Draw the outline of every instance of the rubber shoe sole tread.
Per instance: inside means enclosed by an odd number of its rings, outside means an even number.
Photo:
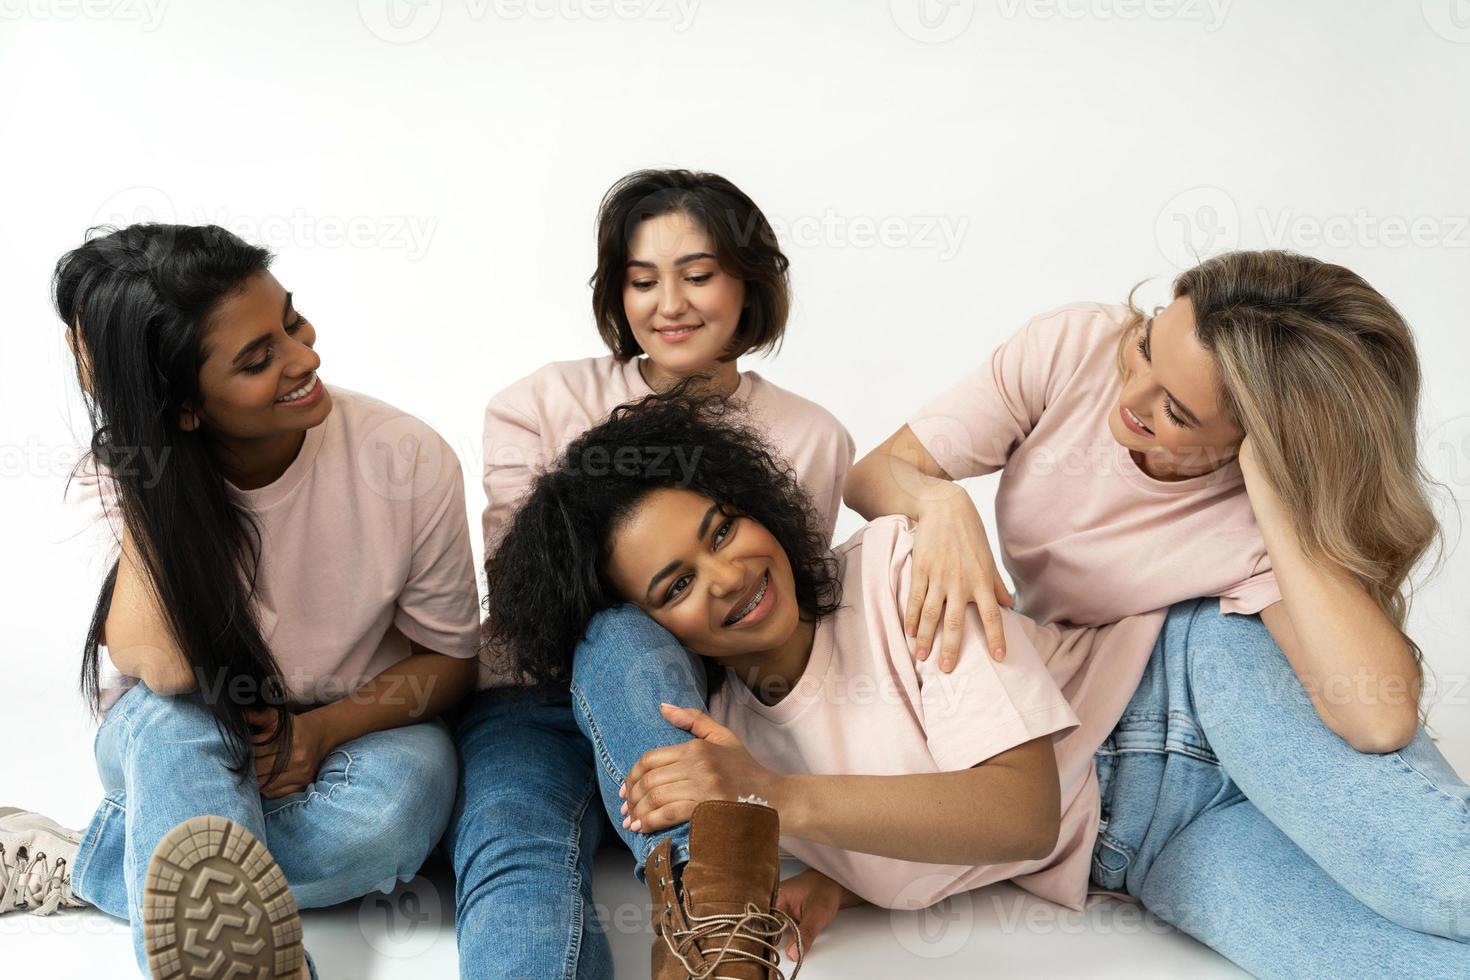
[[[161,839],[149,863],[143,898],[144,937],[150,971],[156,980],[280,980],[299,977],[304,960],[300,916],[284,874],[267,849],[244,827],[220,816],[200,816],[182,822]]]

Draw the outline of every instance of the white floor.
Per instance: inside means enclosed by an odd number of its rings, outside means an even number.
[[[1084,913],[1072,913],[1004,884],[973,892],[923,913],[889,913],[869,906],[845,911],[808,954],[801,978],[1003,978],[1114,977],[1204,980],[1247,976],[1224,959],[1134,907],[1100,898]],[[437,862],[422,877],[389,895],[378,893],[357,902],[304,913],[306,943],[324,980],[366,980],[450,978],[458,976],[453,920],[453,895],[447,867]],[[132,976],[129,931],[123,923],[88,908],[45,918],[9,915],[0,920],[6,977],[34,976],[62,980]],[[647,894],[632,876],[629,856],[609,849],[599,855],[596,898],[613,947],[618,977],[648,976],[651,933],[647,927]]]
[[[959,896],[926,912],[888,912],[867,906],[845,911],[809,953],[800,975],[811,980],[826,978],[1113,978],[1206,980],[1246,975],[1225,959],[1134,906],[1099,897],[1082,913],[1073,913],[1003,884]],[[429,979],[457,977],[452,885],[447,867],[436,858],[421,877],[390,894],[377,893],[354,903],[304,913],[306,942],[325,980]],[[0,977],[38,976],[61,980],[134,976],[128,926],[90,909],[41,918],[12,914],[0,918]],[[647,976],[650,942],[646,891],[633,879],[629,855],[611,845],[598,855],[595,893],[600,916],[610,936],[619,978]],[[1457,730],[1439,745],[1459,773],[1470,773],[1470,736]]]

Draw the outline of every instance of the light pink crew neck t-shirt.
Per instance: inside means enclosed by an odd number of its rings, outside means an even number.
[[[638,357],[622,362],[608,356],[550,363],[493,396],[487,405],[484,423],[484,487],[487,501],[481,521],[487,556],[492,553],[512,514],[537,477],[575,438],[606,419],[615,408],[654,393],[641,374]],[[743,371],[731,401],[740,405],[748,420],[789,463],[822,519],[827,540],[831,539],[842,503],[843,486],[855,454],[855,444],[844,426],[827,409],[769,382],[753,371]],[[479,689],[504,686],[512,681],[482,662]]]
[[[447,442],[426,423],[372,397],[332,386],[333,409],[321,424],[308,430],[297,457],[277,480],[259,489],[235,491],[258,523],[262,536],[256,607],[262,634],[276,659],[294,700],[313,705],[337,700],[411,654],[410,640],[436,653],[462,658],[477,656],[479,605],[460,462]],[[85,467],[74,480],[75,500],[109,523],[114,556],[121,532],[121,518],[106,469]],[[137,681],[104,659],[101,680],[104,711]]]
[[[1160,481],[1144,473],[1107,427],[1121,389],[1115,352],[1127,312],[1123,306],[1079,302],[1034,317],[977,369],[911,417],[907,424],[942,468],[956,480],[1000,471],[995,510],[1003,563],[1014,580],[1021,618],[1060,629],[1068,639],[1036,648],[1081,723],[1056,741],[1066,809],[1062,837],[1074,844],[1051,865],[1046,883],[1023,877],[1017,883],[1065,905],[1079,909],[1085,898],[1099,809],[1093,754],[1115,726],[1138,684],[1170,604],[1198,597],[1219,597],[1221,614],[1253,614],[1281,600],[1237,461],[1187,481]],[[1066,805],[1068,786],[1076,786],[1074,803]],[[967,649],[962,657],[986,655],[977,647]]]
[[[1045,666],[1047,657],[1073,655],[1125,626],[1096,630],[1044,627],[1006,609],[1002,614],[1008,654],[999,664],[988,655],[976,610],[968,609],[964,646],[954,672],[940,673],[936,656],[921,662],[914,657],[915,641],[904,632],[904,607],[911,581],[912,523],[905,517],[887,516],[870,523],[835,551],[843,593],[841,608],[818,623],[808,664],[792,691],[774,706],[761,703],[732,671],[710,701],[711,716],[731,729],[762,764],[779,772],[816,775],[909,775],[964,770],[1033,739],[1052,735],[1054,747],[1077,727],[1077,718]],[[1072,884],[1073,866],[1086,843],[1085,820],[1096,822],[1095,807],[1083,791],[1083,779],[1075,772],[1062,775],[1063,832],[1053,854],[1042,860],[983,866],[934,865],[847,851],[789,836],[781,838],[782,849],[873,903],[888,908],[925,908],[952,894],[1011,877],[1043,897],[1066,904],[1081,901]]]

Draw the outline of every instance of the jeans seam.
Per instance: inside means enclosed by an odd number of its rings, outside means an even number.
[[[596,723],[589,706],[578,685],[574,681],[568,690],[586,721],[592,735],[589,739],[595,750],[599,760],[607,774],[615,778],[621,783],[626,780],[626,774],[620,771],[608,752],[599,727]]]
[[[580,958],[580,942],[584,930],[585,910],[582,894],[582,880],[580,865],[582,822],[593,799],[601,795],[594,776],[593,784],[576,811],[572,826],[571,846],[568,851],[568,869],[571,877],[573,901],[571,925],[563,974],[564,980],[575,980],[577,965]]]
[[[89,845],[95,849],[97,839],[101,832],[105,819],[97,819],[95,817],[78,849],[79,854],[88,851]],[[90,859],[92,855],[88,853],[89,860],[84,864],[79,873],[74,860],[72,864],[72,871],[73,891],[78,894],[84,894],[83,886],[86,879],[85,873],[90,867]],[[109,806],[116,810],[125,814],[123,808],[110,798],[110,795],[105,795],[100,806]]]
[[[1428,787],[1441,797],[1455,804],[1462,813],[1470,817],[1470,808],[1465,801],[1446,792],[1437,785],[1428,775],[1421,771],[1401,755],[1401,751],[1392,753],[1395,760],[1423,780]]]
[[[335,784],[325,793],[312,789],[305,798],[290,802],[268,812],[263,812],[262,817],[267,820],[291,809],[312,802],[315,798],[330,801],[342,787],[350,786],[350,771],[354,762],[351,752],[339,748],[332,751],[341,753],[347,760],[343,772],[343,777],[341,781]],[[314,779],[312,786],[317,785]]]

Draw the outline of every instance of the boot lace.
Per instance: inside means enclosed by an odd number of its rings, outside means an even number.
[[[38,852],[30,858],[25,847],[18,848],[13,857],[7,854],[4,845],[0,843],[0,913],[21,910],[37,915],[50,915],[60,907],[78,907],[84,904],[72,895],[69,871],[65,859],[49,860],[44,852]]]
[[[691,928],[675,929],[671,909],[666,907],[662,915],[662,934],[669,949],[680,962],[691,980],[720,980],[725,975],[714,972],[727,962],[760,963],[772,972],[772,980],[789,980],[780,968],[780,937],[789,927],[797,940],[797,956],[790,980],[796,980],[804,957],[804,947],[800,932],[790,915],[780,909],[765,913],[752,903],[747,903],[743,912],[697,916],[684,911]],[[686,954],[703,953],[707,964],[699,967],[692,966]],[[737,940],[751,941],[762,949],[760,953],[733,946]]]

